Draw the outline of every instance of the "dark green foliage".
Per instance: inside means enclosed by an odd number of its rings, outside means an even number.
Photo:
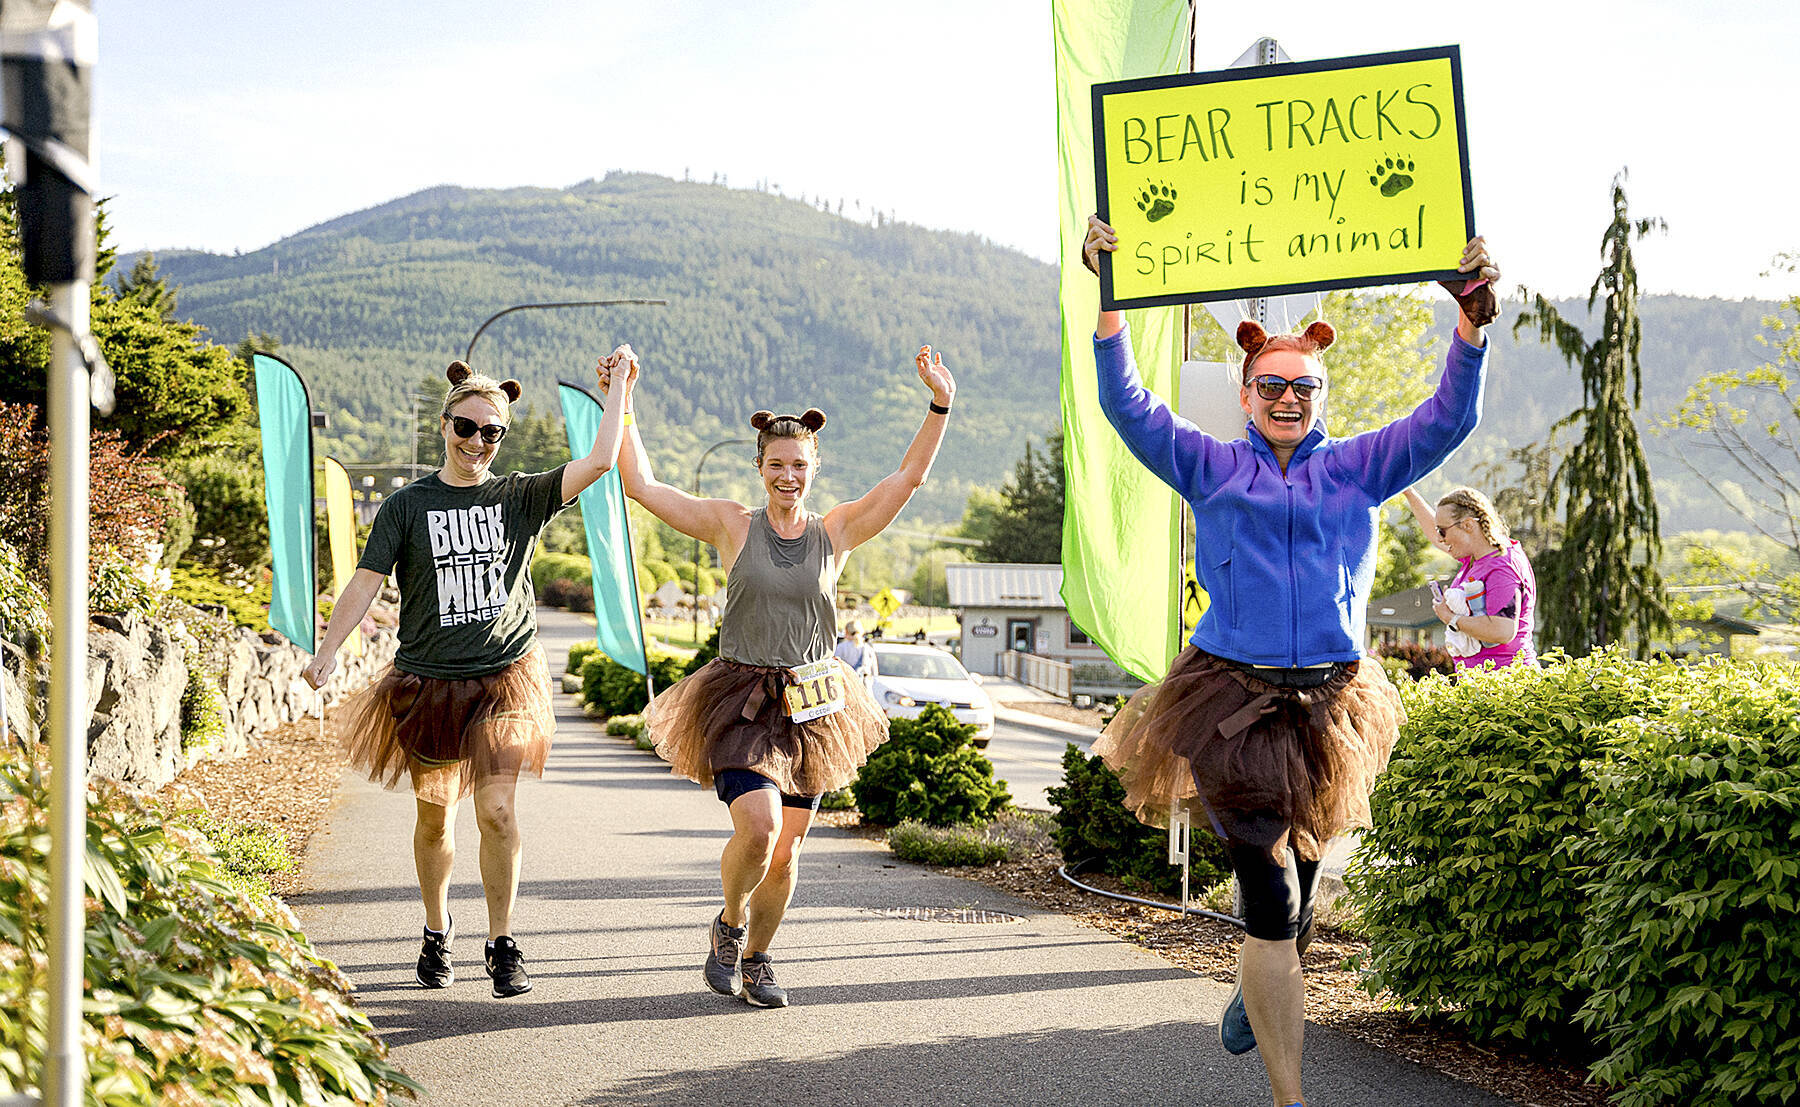
[[[994,780],[992,762],[971,744],[972,727],[959,724],[951,713],[935,703],[924,708],[917,719],[891,719],[889,740],[873,752],[851,786],[864,819],[885,826],[911,819],[937,826],[987,821],[1012,801],[1004,783]]]
[[[1053,839],[1070,867],[1096,858],[1098,863],[1089,870],[1107,873],[1144,890],[1179,895],[1181,887],[1180,868],[1168,863],[1168,831],[1141,823],[1124,805],[1125,791],[1121,781],[1099,756],[1087,756],[1071,742],[1063,753],[1063,783],[1046,791],[1048,800],[1055,807]],[[1207,825],[1193,826],[1189,869],[1191,889],[1204,888],[1229,876],[1229,863],[1222,843]]]
[[[595,611],[595,601],[591,582],[567,582],[565,605],[572,613],[591,613]]]
[[[199,659],[198,649],[188,651],[187,680],[180,703],[181,732],[181,746],[184,753],[191,753],[205,748],[225,737],[223,698],[216,673],[209,672]]]
[[[1034,452],[1029,441],[1012,477],[1000,489],[1001,504],[988,523],[984,546],[971,548],[978,561],[998,563],[1059,564],[1061,560],[1064,498],[1063,437],[1060,428],[1049,437],[1047,449]]]
[[[693,657],[689,659],[685,672],[691,673],[696,671],[710,661],[718,656],[718,646],[720,634],[720,629],[716,627],[707,639],[696,651]]]
[[[267,565],[270,559],[268,521],[262,465],[257,455],[237,456],[224,452],[210,452],[176,460],[165,465],[169,478],[182,488],[194,514],[193,530],[198,539],[185,551],[185,560],[221,573],[250,571]],[[326,527],[318,527],[322,542],[326,536]]]
[[[645,677],[618,663],[602,652],[594,651],[581,663],[582,701],[604,716],[641,714],[649,702]],[[652,649],[648,657],[650,676],[659,692],[671,686],[685,674],[685,658]]]
[[[533,559],[530,570],[534,590],[541,595],[551,580],[591,581],[591,565],[589,559],[584,555],[544,553]]]
[[[1560,544],[1541,553],[1533,567],[1542,593],[1557,600],[1538,607],[1539,640],[1579,656],[1613,642],[1634,639],[1640,657],[1646,655],[1653,639],[1669,630],[1668,600],[1658,568],[1661,543],[1655,492],[1636,423],[1636,413],[1642,402],[1641,321],[1638,311],[1638,284],[1631,242],[1663,226],[1659,219],[1630,220],[1621,174],[1612,185],[1613,218],[1602,240],[1606,265],[1590,290],[1588,309],[1605,293],[1605,312],[1600,335],[1591,343],[1540,294],[1514,323],[1513,332],[1535,329],[1541,341],[1554,345],[1570,365],[1580,369],[1583,393],[1581,406],[1558,422],[1551,433],[1577,427],[1579,436],[1556,470],[1554,494],[1564,507],[1564,530]]]
[[[1602,760],[1619,742],[1613,722],[1634,714],[1657,715],[1679,690],[1686,671],[1672,663],[1635,663],[1615,647],[1578,660],[1557,659],[1541,668],[1516,666],[1451,685],[1437,678],[1400,686],[1408,716],[1395,752],[1372,797],[1373,824],[1346,878],[1371,944],[1364,970],[1371,991],[1385,988],[1426,1014],[1444,1013],[1479,1037],[1512,1039],[1543,1046],[1569,1043],[1574,1015],[1584,998],[1577,970],[1593,866],[1578,847],[1591,836],[1609,799],[1598,776]]]
[[[1593,1068],[1598,1081],[1620,1089],[1614,1100],[1625,1107],[1651,1107],[1656,1104],[1773,1104],[1800,1101],[1800,1043],[1793,1004],[1800,989],[1800,854],[1800,676],[1792,665],[1736,662],[1691,672],[1680,701],[1658,718],[1623,721],[1620,758],[1600,772],[1597,782],[1605,800],[1586,859],[1592,871],[1583,964],[1589,994],[1579,1019],[1608,1052]]]
[[[268,840],[230,844],[224,857],[173,813],[102,783],[87,804],[84,1032],[89,1102],[107,1107],[176,1102],[270,1105],[306,1102],[345,1107],[421,1089],[386,1060],[386,1049],[350,999],[350,982],[317,953],[285,909],[235,888],[230,867],[261,868],[276,858]],[[27,766],[15,749],[0,753],[0,1096],[33,1088],[43,1069],[49,880],[45,859],[48,764]]]
[[[1013,850],[1006,840],[995,835],[987,828],[963,825],[940,827],[909,819],[890,829],[886,841],[894,854],[904,860],[916,863],[950,866],[986,865],[1009,860]]]

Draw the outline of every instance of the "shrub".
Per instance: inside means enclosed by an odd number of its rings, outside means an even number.
[[[552,578],[547,580],[542,588],[536,590],[537,602],[546,606],[559,607],[568,607],[568,591],[574,582],[563,578]]]
[[[647,591],[654,591],[665,583],[679,579],[677,573],[671,565],[665,560],[654,558],[645,558],[638,563],[639,567],[651,574],[655,582]]]
[[[540,553],[532,562],[530,572],[534,590],[541,595],[552,580],[563,580],[574,581],[591,580],[591,567],[588,557],[574,554]]]
[[[1047,798],[1055,808],[1053,837],[1066,862],[1070,865],[1098,858],[1098,870],[1146,890],[1178,895],[1181,887],[1180,869],[1168,863],[1168,831],[1141,823],[1124,805],[1125,789],[1119,778],[1098,755],[1088,756],[1070,742],[1063,754],[1063,785],[1047,789]],[[1203,887],[1216,882],[1230,873],[1223,844],[1206,824],[1193,826],[1190,841],[1190,887]]]
[[[1448,676],[1455,670],[1454,662],[1447,650],[1439,646],[1428,646],[1412,642],[1397,642],[1382,645],[1375,649],[1374,655],[1383,662],[1384,669],[1388,669],[1391,678],[1393,674],[1385,663],[1392,658],[1404,662],[1408,675],[1418,681],[1433,672]]]
[[[422,1089],[387,1061],[385,1048],[350,999],[350,982],[316,952],[285,906],[240,894],[222,870],[225,863],[208,842],[163,810],[104,785],[89,794],[87,807],[84,1046],[91,1102],[109,1105],[150,1103],[343,1104],[378,1102]],[[0,1096],[31,1089],[43,1065],[49,881],[45,854],[48,765],[32,768],[13,750],[0,759]]]
[[[224,452],[207,452],[168,463],[169,475],[182,489],[194,515],[193,526],[197,540],[184,551],[183,560],[219,574],[252,570],[269,563],[270,555],[263,466],[254,454],[244,458]]]
[[[910,818],[936,826],[985,821],[1012,802],[1004,783],[994,780],[992,763],[970,743],[974,728],[957,723],[952,713],[935,704],[926,706],[917,719],[892,719],[890,726],[890,740],[875,750],[860,771],[852,787],[860,811],[866,820],[880,824],[895,824]]]
[[[597,640],[588,640],[572,643],[569,648],[566,671],[572,673],[579,673],[583,661],[598,649]]]
[[[824,793],[821,799],[821,809],[837,811],[854,810],[856,806],[855,797],[852,788],[847,787]]]
[[[638,563],[633,566],[636,589],[640,596],[654,592],[658,585],[654,575],[642,563]]]
[[[687,662],[684,675],[693,673],[710,661],[718,656],[718,646],[720,634],[720,630],[715,628],[704,643],[698,648],[693,656]]]
[[[1614,1101],[1627,1107],[1661,1104],[1789,1103],[1800,1097],[1800,1054],[1792,1023],[1793,997],[1800,993],[1800,925],[1796,925],[1800,824],[1800,674],[1790,665],[1735,663],[1699,669],[1681,701],[1659,719],[1632,718],[1621,722],[1622,754],[1598,774],[1597,786],[1605,801],[1587,857],[1592,875],[1582,968],[1588,995],[1579,1019],[1608,1052],[1593,1068],[1595,1079],[1620,1089]]]
[[[605,731],[608,735],[630,738],[634,739],[644,732],[644,719],[641,715],[618,715],[610,717],[606,722]]]
[[[180,733],[182,751],[190,753],[211,746],[225,737],[225,727],[223,697],[217,674],[207,671],[196,646],[183,648],[187,658],[187,680],[180,703]]]
[[[163,593],[144,579],[142,569],[127,562],[118,550],[107,548],[94,549],[91,563],[88,605],[90,611],[126,615],[133,614],[147,616],[156,611]]]
[[[892,828],[888,833],[887,842],[894,854],[904,860],[917,863],[956,866],[992,864],[1010,859],[1012,850],[1008,842],[994,835],[986,827],[964,826],[937,827],[909,819]]]
[[[1542,668],[1512,667],[1455,684],[1432,678],[1400,689],[1409,716],[1388,769],[1378,780],[1372,799],[1373,824],[1347,875],[1350,896],[1371,941],[1363,971],[1370,992],[1385,988],[1428,1015],[1443,1012],[1481,1038],[1508,1038],[1544,1046],[1568,1041],[1581,999],[1577,966],[1592,868],[1581,852],[1607,799],[1597,779],[1598,760],[1620,741],[1614,722],[1633,714],[1660,715],[1684,673],[1672,663],[1634,663],[1615,647],[1578,660],[1556,659]]]
[[[581,667],[583,702],[603,716],[642,714],[649,701],[645,677],[614,661],[604,653],[595,651],[587,656]],[[681,678],[685,670],[685,659],[662,651],[650,651],[648,660],[651,678],[659,689],[667,688]]]
[[[198,607],[202,605],[224,608],[232,622],[239,626],[259,631],[267,627],[267,614],[270,601],[270,584],[265,581],[253,586],[230,583],[213,570],[200,566],[188,564],[175,566],[170,572],[170,596],[187,604]]]
[[[596,606],[591,582],[583,581],[581,582],[570,582],[566,585],[567,591],[565,604],[568,610],[574,613],[593,613]]]
[[[26,574],[20,557],[10,544],[0,539],[0,639],[27,646],[37,643],[47,644],[46,638],[49,630],[48,597]]]
[[[217,855],[222,878],[244,896],[266,901],[274,894],[268,877],[297,870],[298,862],[292,853],[285,832],[278,828],[259,824],[231,823],[202,812],[181,816],[182,821],[204,835]]]

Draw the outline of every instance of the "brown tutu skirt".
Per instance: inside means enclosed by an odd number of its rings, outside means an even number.
[[[645,726],[659,756],[671,764],[673,773],[710,787],[716,774],[729,769],[748,769],[772,780],[783,794],[811,796],[848,786],[871,752],[888,739],[888,721],[861,679],[840,660],[836,661],[846,693],[846,707],[827,716],[799,724],[787,716],[782,692],[787,680],[786,669],[755,667],[717,657],[658,695],[645,712]]]
[[[336,723],[339,740],[349,753],[351,765],[388,789],[396,789],[403,775],[409,775],[417,799],[449,807],[495,777],[513,780],[523,771],[541,777],[556,728],[547,668],[541,646],[535,649],[500,672],[468,679],[435,679],[389,668],[380,678],[348,700]]]
[[[1279,866],[1289,845],[1301,860],[1318,860],[1329,839],[1348,826],[1370,826],[1368,797],[1377,774],[1385,768],[1403,716],[1398,694],[1378,665],[1349,663],[1316,688],[1296,689],[1269,684],[1239,667],[1190,645],[1180,654],[1161,683],[1141,689],[1115,716],[1093,748],[1120,776],[1126,788],[1126,805],[1143,823],[1166,826],[1171,804],[1198,800],[1213,828],[1229,841],[1262,846]]]

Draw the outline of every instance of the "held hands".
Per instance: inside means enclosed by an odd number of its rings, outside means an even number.
[[[337,666],[334,654],[322,653],[314,656],[301,673],[302,678],[315,690],[322,688],[333,674]]]
[[[1456,300],[1463,314],[1474,327],[1479,328],[1493,321],[1498,315],[1498,301],[1493,288],[1502,275],[1492,260],[1482,236],[1475,236],[1465,247],[1458,268],[1460,272],[1474,274],[1471,280],[1440,282]]]
[[[1113,229],[1095,214],[1091,214],[1088,219],[1088,229],[1082,251],[1082,259],[1085,266],[1097,276],[1099,275],[1098,261],[1099,251],[1113,252],[1118,249],[1118,238]]]
[[[622,344],[611,353],[598,359],[597,376],[602,393],[611,397],[615,381],[622,387],[621,395],[628,395],[635,383],[640,369],[637,356],[629,344]]]
[[[955,382],[950,372],[943,365],[941,353],[934,352],[930,346],[921,346],[915,359],[920,379],[932,392],[934,402],[942,407],[949,407],[955,394]]]

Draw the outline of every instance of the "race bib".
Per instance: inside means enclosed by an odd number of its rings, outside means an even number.
[[[839,669],[834,658],[826,658],[790,669],[792,680],[783,691],[790,718],[797,723],[810,721],[839,711],[845,707],[845,691],[839,678]]]

